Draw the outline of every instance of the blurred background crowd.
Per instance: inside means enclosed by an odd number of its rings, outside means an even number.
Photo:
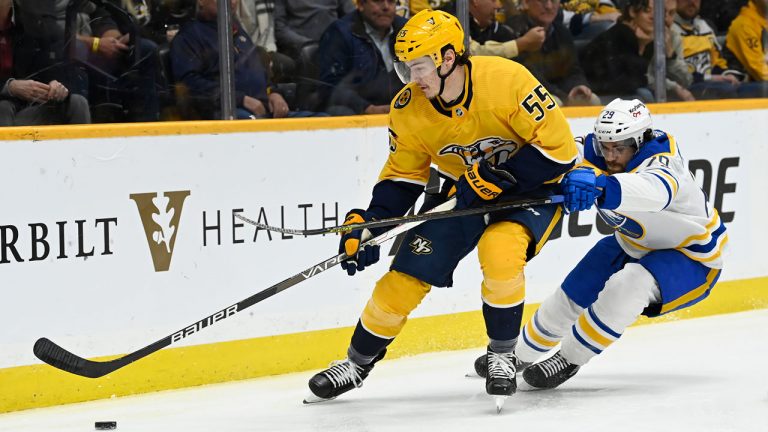
[[[212,119],[222,118],[217,0],[0,0],[0,126]],[[474,55],[499,55],[524,64],[563,106],[602,105],[617,97],[657,102],[655,80],[664,80],[667,101],[768,97],[768,0],[664,0],[664,44],[667,76],[656,77],[654,65],[654,0],[458,0],[465,1],[469,11],[470,52]],[[235,118],[248,119],[388,113],[391,98],[403,87],[393,69],[393,39],[408,17],[425,8],[457,11],[455,0],[230,0],[232,12],[231,44],[234,62],[230,76],[234,84]]]

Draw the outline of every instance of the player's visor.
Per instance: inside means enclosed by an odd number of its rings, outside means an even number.
[[[401,81],[405,84],[418,80],[420,80],[436,72],[436,67],[431,58],[427,56],[424,56],[407,62],[395,61],[394,66],[396,72]]]
[[[605,159],[606,154],[613,154],[622,155],[627,153],[634,154],[637,152],[638,148],[633,138],[629,138],[619,141],[599,141],[596,136],[593,139],[593,147],[596,153]]]

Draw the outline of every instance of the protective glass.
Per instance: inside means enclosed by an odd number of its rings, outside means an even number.
[[[407,62],[394,61],[394,67],[396,72],[401,81],[405,84],[422,79],[430,75],[436,71],[436,66],[429,56],[424,56]]]
[[[634,155],[638,149],[634,138],[628,138],[621,141],[614,142],[608,141],[599,141],[596,136],[593,139],[593,146],[596,153],[604,158],[608,155],[622,156],[628,154]]]

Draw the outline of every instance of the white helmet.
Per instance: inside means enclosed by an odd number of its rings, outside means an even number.
[[[596,153],[602,155],[601,147],[598,142],[609,142],[620,143],[626,146],[635,146],[636,152],[648,138],[646,132],[652,130],[652,124],[650,112],[644,103],[637,99],[627,100],[617,98],[604,107],[597,119],[594,126],[595,139],[593,145]]]

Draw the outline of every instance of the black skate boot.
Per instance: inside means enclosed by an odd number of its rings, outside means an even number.
[[[511,396],[515,393],[517,388],[516,381],[516,369],[517,359],[513,353],[495,353],[489,347],[486,355],[487,359],[486,370],[486,390],[488,394],[494,396],[496,401],[497,412],[500,412],[507,397]]]
[[[312,393],[304,401],[305,404],[320,402],[331,400],[348,391],[362,386],[363,382],[378,361],[384,357],[386,350],[383,350],[370,364],[364,365],[358,365],[348,358],[344,360],[331,362],[331,367],[313,376],[309,381],[309,387]]]
[[[483,354],[476,359],[474,363],[474,367],[476,374],[482,378],[487,378],[487,354]],[[521,372],[532,363],[527,362],[523,362],[515,356],[516,366],[516,374],[522,373]]]
[[[568,362],[558,351],[555,355],[541,362],[533,364],[524,370],[522,376],[524,383],[520,388],[527,390],[527,386],[532,387],[529,389],[551,389],[560,385],[576,374],[580,366]]]

